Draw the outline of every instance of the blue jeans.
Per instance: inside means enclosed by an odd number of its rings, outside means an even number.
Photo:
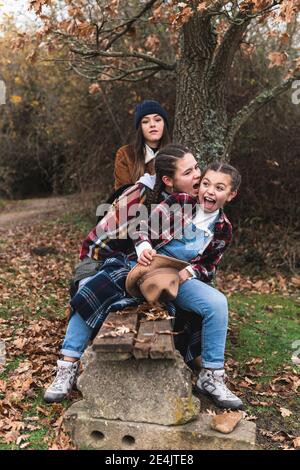
[[[61,354],[65,356],[77,358],[79,359],[87,346],[88,343],[91,338],[94,329],[87,325],[78,312],[75,312],[70,319],[61,351]]]
[[[226,340],[228,320],[228,306],[226,297],[220,292],[214,288],[196,279],[189,279],[179,286],[178,294],[174,302],[175,306],[188,311],[194,312],[202,317],[201,350],[202,367],[216,369],[224,367],[224,356]]]
[[[88,343],[92,336],[93,328],[87,325],[78,312],[74,312],[70,319],[64,340],[61,351],[62,355],[79,359],[84,351]],[[93,277],[91,276],[84,279],[79,282],[79,289]]]
[[[194,312],[202,317],[202,326],[201,351],[202,363],[203,367],[216,369],[224,367],[224,357],[228,319],[228,306],[226,297],[220,292],[212,287],[196,279],[189,279],[179,286],[178,294],[174,302],[175,306],[188,311]],[[62,347],[61,354],[79,359],[84,351],[93,333],[93,328],[89,327],[82,318],[76,311],[72,316],[70,320]]]

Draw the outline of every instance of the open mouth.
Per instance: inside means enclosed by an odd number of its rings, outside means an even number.
[[[212,209],[214,206],[216,202],[216,200],[212,198],[208,197],[204,197],[203,202],[204,200],[204,205],[206,209]]]
[[[193,189],[198,190],[200,186],[200,182],[197,182],[199,183],[195,183],[193,186]]]

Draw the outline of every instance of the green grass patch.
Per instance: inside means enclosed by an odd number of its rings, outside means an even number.
[[[20,355],[12,360],[12,361],[6,363],[4,371],[0,374],[0,379],[4,380],[7,379],[10,374],[19,367],[20,363],[26,359],[26,356],[24,355]]]
[[[300,308],[297,298],[283,297],[278,295],[254,294],[234,294],[229,299],[229,307],[231,312],[230,329],[227,345],[227,351],[232,354],[235,360],[239,361],[242,369],[244,363],[254,358],[262,358],[264,362],[256,367],[261,368],[265,373],[271,375],[278,372],[285,365],[293,365],[291,358],[294,351],[293,344],[296,340],[300,340]]]

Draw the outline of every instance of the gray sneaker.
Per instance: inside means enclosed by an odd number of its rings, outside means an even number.
[[[47,389],[44,395],[44,401],[48,403],[60,402],[66,398],[70,393],[72,389],[75,384],[79,369],[79,361],[73,362],[58,360],[57,363],[57,373],[55,378],[53,382]]]
[[[199,377],[197,381],[196,390],[206,395],[210,396],[216,405],[221,408],[238,409],[243,409],[243,404],[241,400],[228,389],[224,382],[226,377],[224,369],[217,370],[219,369],[212,370],[203,368],[200,372]]]

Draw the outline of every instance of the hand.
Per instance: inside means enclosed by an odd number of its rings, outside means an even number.
[[[150,265],[154,255],[156,254],[156,250],[152,249],[144,249],[140,255],[138,259],[138,263],[144,266]]]
[[[192,277],[191,273],[185,268],[178,272],[179,276],[179,284],[181,284],[187,280],[188,279]]]

